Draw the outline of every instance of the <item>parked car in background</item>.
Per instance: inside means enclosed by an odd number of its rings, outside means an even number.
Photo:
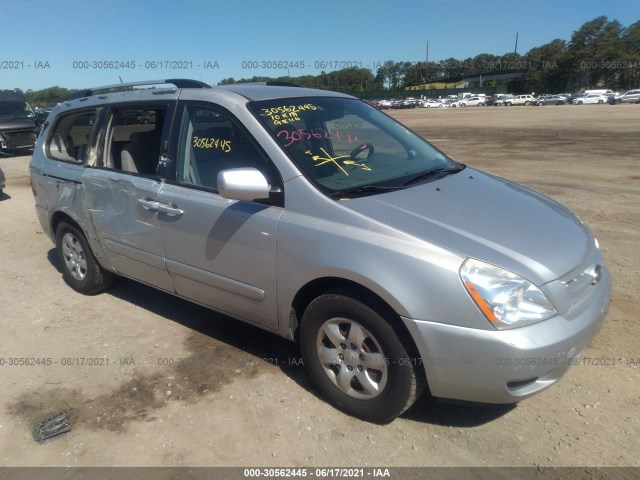
[[[36,120],[41,126],[46,120],[46,119],[51,111],[51,109],[36,107],[34,111],[36,115]]]
[[[600,94],[587,94],[587,95],[574,99],[573,103],[577,105],[588,104],[602,104],[608,101],[608,97],[604,95]]]
[[[617,93],[613,91],[608,89],[588,89],[584,91],[585,95],[591,95],[591,94],[607,96],[616,94]]]
[[[397,109],[412,109],[418,107],[421,100],[412,98],[408,98],[404,99],[401,99],[397,100],[392,103],[392,108]]]
[[[576,101],[586,96],[586,94],[582,93],[573,93],[575,94],[571,94],[568,98],[568,103],[572,104],[576,104]]]
[[[6,183],[5,176],[1,168],[0,169],[0,196],[2,196],[4,192],[4,187],[5,189]]]
[[[381,110],[388,109],[390,109],[392,105],[392,101],[388,99],[383,99],[378,101],[376,107]]]
[[[558,95],[548,95],[542,96],[537,98],[535,104],[539,106],[548,105],[565,105],[567,102],[566,98],[562,97]]]
[[[505,106],[505,102],[509,99],[513,98],[513,95],[505,94],[497,94],[492,97],[489,98],[486,103],[487,106]]]
[[[9,155],[32,151],[39,131],[39,125],[37,121],[36,114],[28,102],[23,93],[19,90],[0,90],[0,154],[4,154]]]
[[[509,106],[513,105],[516,106],[523,105],[527,106],[535,104],[536,98],[531,95],[518,95],[511,98],[505,99],[505,106]]]
[[[635,90],[630,90],[618,96],[609,96],[608,101],[609,104],[632,103],[640,104],[640,88]]]
[[[420,104],[420,107],[425,108],[440,108],[443,106],[442,103],[432,99],[425,99],[427,100],[422,100]]]
[[[473,96],[472,96],[459,101],[459,106],[462,107],[473,106],[480,107],[485,106],[485,97]]]

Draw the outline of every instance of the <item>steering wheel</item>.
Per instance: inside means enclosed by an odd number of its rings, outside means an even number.
[[[368,159],[373,155],[374,151],[374,146],[370,143],[362,143],[352,150],[349,156],[352,158],[354,158],[362,152],[368,150],[370,151],[367,155],[367,159]]]

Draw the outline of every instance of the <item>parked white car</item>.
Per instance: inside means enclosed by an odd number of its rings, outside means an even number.
[[[460,107],[473,106],[481,107],[486,105],[486,101],[484,97],[475,96],[473,97],[469,97],[460,101],[459,104]]]
[[[574,104],[580,105],[583,104],[602,104],[607,102],[608,98],[607,96],[599,94],[591,94],[575,99]]]
[[[531,95],[518,95],[514,97],[505,100],[505,106],[518,105],[524,105],[526,106],[534,104],[537,100]]]
[[[420,107],[427,108],[440,108],[443,106],[442,103],[440,103],[432,99],[426,99],[428,100],[423,100],[420,105]]]

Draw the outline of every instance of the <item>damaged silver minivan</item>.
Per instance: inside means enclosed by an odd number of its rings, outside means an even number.
[[[513,403],[539,392],[559,380],[602,326],[612,287],[596,240],[586,225],[566,208],[546,196],[457,162],[387,115],[350,96],[338,93],[274,84],[229,85],[211,88],[194,80],[173,80],[131,85],[123,92],[107,87],[83,91],[51,112],[39,137],[30,167],[37,214],[44,230],[55,243],[67,284],[79,292],[91,295],[107,288],[116,276],[126,276],[299,342],[306,368],[321,394],[345,412],[375,422],[389,422],[406,410],[425,389],[435,397],[487,403]]]

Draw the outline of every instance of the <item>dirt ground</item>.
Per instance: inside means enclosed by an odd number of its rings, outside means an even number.
[[[574,366],[556,386],[515,406],[464,406],[422,401],[390,425],[379,426],[346,416],[317,397],[302,366],[296,344],[125,279],[106,292],[94,297],[84,297],[64,285],[52,247],[36,219],[27,168],[29,157],[0,158],[0,165],[7,177],[6,193],[0,200],[0,314],[3,336],[0,354],[0,466],[553,466],[640,466],[640,349],[638,319],[640,308],[640,105],[440,109],[423,109],[390,113],[451,155],[470,165],[516,181],[554,197],[578,213],[595,232],[613,279],[613,298],[605,326],[586,351],[585,357],[604,361]],[[31,425],[62,410],[68,413],[72,430],[67,435],[43,446],[32,441]],[[40,365],[8,365],[11,358],[43,359]]]

